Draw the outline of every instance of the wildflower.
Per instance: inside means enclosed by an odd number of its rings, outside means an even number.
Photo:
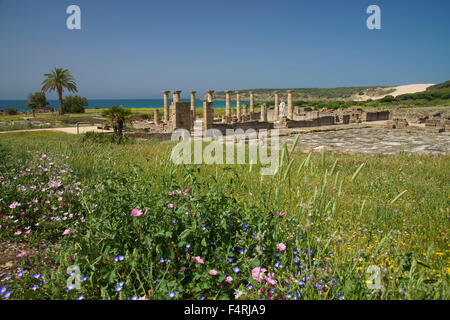
[[[123,288],[123,287],[119,285],[115,288],[115,292],[120,292]]]
[[[205,298],[206,297],[203,296],[199,297],[199,300],[205,300]]]
[[[263,280],[264,276],[264,274],[267,270],[264,268],[259,267],[255,267],[251,272],[252,274],[252,278],[257,281],[261,282]]]
[[[175,297],[175,293],[173,292],[169,292],[168,297],[171,298]]]
[[[33,278],[36,279],[41,278],[41,274],[37,274],[33,275]]]
[[[215,270],[213,269],[209,271],[209,274],[213,276],[217,275],[218,272]]]
[[[286,249],[286,248],[285,244],[281,243],[280,242],[277,246],[277,249],[281,251],[287,250]]]
[[[7,280],[11,278],[11,276],[7,276],[5,277],[1,280],[2,282]]]
[[[168,206],[169,210],[170,209],[174,207],[174,204],[173,203],[169,203]]]
[[[131,213],[134,217],[138,217],[142,215],[143,213],[142,211],[136,208],[134,208],[131,212]]]
[[[121,261],[122,261],[126,258],[122,255],[120,255],[114,258],[114,262]]]
[[[285,213],[286,212],[282,211],[280,212],[279,213],[280,218],[281,217],[285,215]]]
[[[88,278],[88,276],[84,276],[86,277],[83,277],[79,280],[82,282],[86,281]]]
[[[277,264],[276,262],[274,266],[276,267],[274,268],[278,268],[282,267],[282,264],[277,262]]]
[[[231,276],[227,276],[225,281],[228,283],[231,283],[233,279],[232,278]]]
[[[233,268],[233,270],[234,273],[239,273],[240,271],[241,270],[237,267]]]
[[[194,256],[193,258],[192,256],[192,260],[196,261],[195,262],[200,264],[204,264],[203,258],[202,260],[199,256]]]
[[[77,297],[76,300],[83,300],[86,298],[82,295],[81,295]]]
[[[133,296],[132,295],[131,300],[138,300],[138,298],[135,294],[135,296]]]
[[[68,286],[68,288],[67,286],[65,290],[68,292],[69,291],[70,291],[76,287],[72,284]]]
[[[8,287],[4,286],[0,288],[0,294],[4,294],[7,290],[7,288]]]
[[[23,259],[28,253],[26,251],[24,251],[22,252],[15,256],[18,257],[16,258]]]
[[[63,235],[68,235],[70,233],[71,229],[69,228],[65,230],[64,231],[62,234]]]
[[[271,274],[269,273],[265,278],[265,279],[269,285],[274,286],[277,282],[277,281],[273,279],[274,275],[273,273]]]
[[[190,244],[186,244],[185,247],[185,249],[183,250],[188,251],[191,246]]]
[[[19,271],[16,276],[16,277],[20,277],[26,272],[24,270],[20,271]]]
[[[12,209],[17,208],[15,207],[21,206],[21,204],[17,202],[14,202],[10,204],[9,208]]]
[[[12,293],[10,291],[6,292],[3,296],[3,299],[8,299],[11,295]]]
[[[39,288],[37,287],[39,286],[34,285],[36,286],[31,287],[30,290],[34,291]]]
[[[162,257],[160,260],[160,263],[164,263],[165,261]]]

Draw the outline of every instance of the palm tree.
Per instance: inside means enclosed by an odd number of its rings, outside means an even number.
[[[47,77],[42,83],[42,92],[52,91],[56,90],[58,92],[59,104],[59,112],[62,116],[63,112],[63,101],[62,94],[65,87],[70,92],[77,92],[77,89],[75,79],[72,74],[68,69],[56,68],[49,73],[43,75]]]
[[[131,114],[131,110],[123,108],[123,106],[113,106],[109,109],[107,109],[103,111],[102,115],[107,118],[108,118],[112,125],[114,130],[114,133],[119,136],[122,137],[124,124],[125,122],[129,121]]]

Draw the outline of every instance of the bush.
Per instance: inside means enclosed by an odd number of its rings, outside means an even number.
[[[18,113],[16,109],[11,107],[5,109],[5,114],[8,115],[17,115]]]
[[[87,99],[84,97],[67,95],[63,100],[63,112],[66,113],[84,113],[85,111],[85,107],[89,105],[88,104]]]

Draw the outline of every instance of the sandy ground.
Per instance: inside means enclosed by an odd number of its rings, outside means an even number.
[[[425,91],[426,89],[435,84],[408,84],[410,85],[405,85],[394,87],[390,87],[385,89],[395,89],[395,91],[391,93],[383,95],[375,96],[370,96],[366,94],[360,96],[356,95],[353,98],[353,100],[358,101],[362,101],[370,99],[377,100],[375,99],[380,99],[388,95],[391,95],[395,97],[399,95],[410,93],[413,93]]]
[[[75,127],[64,127],[60,128],[55,128],[35,129],[24,130],[4,131],[0,132],[1,135],[1,133],[22,132],[43,131],[55,131],[64,132],[70,134],[77,134],[77,128]],[[97,128],[97,126],[87,126],[81,127],[80,125],[79,130],[80,134],[88,132],[114,132],[111,130],[102,130]]]

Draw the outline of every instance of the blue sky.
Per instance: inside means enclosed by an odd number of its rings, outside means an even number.
[[[250,0],[204,1],[84,0],[0,0],[0,99],[25,99],[29,92],[39,91],[44,74],[55,67],[71,69],[77,81],[80,95],[90,98],[162,98],[161,90],[183,90],[182,97],[188,97],[190,90],[198,90],[201,95],[208,89],[284,88],[383,85],[398,85],[412,83],[438,83],[450,79],[450,0],[394,0],[384,1],[374,0],[256,1]],[[66,25],[66,9],[71,3],[81,7],[81,30],[67,30]],[[381,7],[381,30],[368,30],[366,9],[371,3]]]

